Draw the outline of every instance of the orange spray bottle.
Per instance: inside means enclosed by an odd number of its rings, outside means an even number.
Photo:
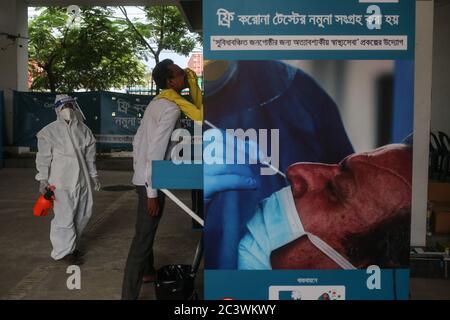
[[[53,202],[55,198],[54,193],[55,186],[50,186],[45,194],[40,196],[37,201],[33,208],[33,212],[34,216],[47,216],[49,212],[53,207]]]

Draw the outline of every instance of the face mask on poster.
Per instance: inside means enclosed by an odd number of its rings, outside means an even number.
[[[298,214],[290,187],[287,187],[275,193],[269,198],[262,202],[256,213],[247,225],[248,231],[240,243],[239,248],[239,269],[271,269],[270,262],[270,256],[271,252],[295,240],[306,236],[313,245],[337,264],[343,269],[348,270],[356,269],[349,261],[320,238],[305,230]],[[251,259],[246,258],[251,255]]]

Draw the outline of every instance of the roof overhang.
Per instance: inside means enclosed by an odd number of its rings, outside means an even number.
[[[178,7],[183,17],[191,31],[202,31],[202,0],[28,0],[27,2],[29,6],[68,6],[72,5],[87,6],[139,6],[162,5],[173,5]]]

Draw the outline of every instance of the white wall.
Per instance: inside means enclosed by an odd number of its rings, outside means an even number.
[[[428,181],[428,163],[431,96],[433,37],[433,25],[434,1],[416,1],[416,37],[415,60],[414,128],[413,180],[412,207],[411,244],[414,246],[424,246],[426,242],[426,213]]]
[[[0,90],[3,90],[5,95],[5,125],[9,142],[12,142],[12,90],[27,91],[28,44],[26,39],[21,38],[16,40],[12,40],[1,34],[0,39]],[[2,0],[0,3],[0,31],[6,33],[14,35],[20,35],[26,38],[28,36],[27,7],[26,0]]]
[[[434,132],[443,131],[450,135],[450,78],[449,80],[450,69],[450,0],[437,2],[435,7],[434,22],[434,36],[433,59],[432,95],[431,120],[431,130]]]

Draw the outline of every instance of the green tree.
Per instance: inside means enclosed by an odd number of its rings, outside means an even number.
[[[129,18],[125,7],[119,7],[125,18],[130,29],[136,33],[141,42],[146,48],[149,55],[154,59],[155,63],[160,62],[160,55],[163,50],[171,50],[179,54],[186,56],[193,50],[201,38],[198,34],[190,32],[177,7],[173,6],[158,5],[143,7],[146,17],[146,22],[133,21]]]
[[[55,7],[41,9],[37,17],[30,21],[29,28],[29,59],[42,68],[45,72],[35,73],[31,89],[67,92],[79,89],[94,90],[106,90],[113,87],[142,83],[146,67],[139,60],[142,50],[142,45],[135,32],[131,32],[122,22],[111,18],[113,9],[101,7],[82,7],[80,12],[79,21],[76,27],[68,26],[67,22],[69,18],[66,12],[67,8]]]

